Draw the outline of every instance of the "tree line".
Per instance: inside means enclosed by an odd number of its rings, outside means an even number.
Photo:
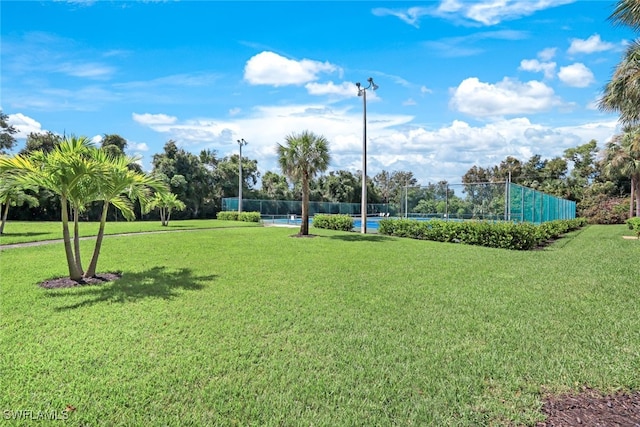
[[[566,150],[559,156],[549,159],[537,155],[521,160],[509,155],[497,165],[473,166],[461,178],[462,184],[512,182],[556,196],[578,202],[578,214],[600,223],[619,223],[640,212],[636,205],[640,199],[636,196],[633,204],[630,197],[640,188],[636,183],[639,156],[632,142],[640,140],[640,132],[628,130],[610,140],[603,150],[599,149],[595,140]],[[157,210],[145,212],[137,201],[137,209],[141,218],[167,221],[172,212],[176,219],[213,218],[220,209],[222,197],[238,197],[239,154],[221,157],[214,150],[203,150],[197,155],[178,147],[177,141],[169,140],[164,146],[162,152],[153,155],[151,174],[164,183],[171,195]],[[405,197],[412,198],[410,213],[430,213],[443,211],[443,199],[447,198],[448,210],[455,212],[468,210],[459,194],[455,194],[446,181],[428,183],[418,190],[418,181],[411,171],[388,171],[384,170],[367,179],[368,204],[388,204],[392,212],[404,212]],[[12,219],[29,220],[59,220],[61,207],[56,194],[47,188],[26,186],[18,190],[6,187],[4,179],[0,187],[0,200],[3,204],[3,215]],[[302,200],[305,184],[300,180],[290,180],[284,172],[268,171],[261,175],[257,160],[242,156],[242,176],[243,198],[270,200]],[[361,175],[344,169],[311,175],[307,181],[309,201],[361,203]],[[18,155],[25,156],[38,152],[51,153],[65,138],[48,132],[30,134]],[[127,146],[127,140],[116,134],[104,134],[99,148],[112,157],[123,156]],[[6,151],[16,145],[11,135],[15,132],[6,122],[6,116],[0,113],[2,151]],[[80,220],[99,220],[103,214],[102,205],[93,201],[78,213]],[[107,220],[125,219],[123,213],[114,206],[109,206]],[[129,159],[128,169],[142,173],[142,169],[135,159]]]

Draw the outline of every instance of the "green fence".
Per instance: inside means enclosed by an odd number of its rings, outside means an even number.
[[[508,220],[525,222],[538,223],[536,224],[559,219],[572,219],[576,217],[576,202],[556,197],[525,187],[511,183],[508,187]]]
[[[242,211],[250,211],[259,212],[264,216],[274,216],[301,215],[302,211],[302,205],[301,201],[246,199],[242,199]],[[323,202],[313,201],[309,201],[309,214],[312,216],[319,213],[332,214],[338,214],[359,215],[361,211],[361,203],[355,203]],[[389,212],[389,204],[367,204],[368,214],[372,215]],[[222,198],[222,211],[238,211],[238,198]]]
[[[529,188],[516,184],[503,182],[501,183],[484,183],[452,184],[442,183],[416,187],[405,187],[402,201],[398,205],[399,216],[408,217],[436,217],[445,219],[472,220],[510,221],[540,223],[560,219],[574,219],[576,212],[576,203]],[[389,208],[393,211],[393,206]]]
[[[420,187],[406,187],[396,194],[395,199],[385,204],[367,204],[367,215],[387,214],[394,217],[421,218],[439,218],[447,220],[479,220],[529,222],[537,224],[558,219],[574,219],[576,214],[576,202],[546,194],[536,190],[511,183],[492,183],[448,184],[443,182]],[[278,216],[301,215],[301,201],[242,199],[243,211],[260,212],[262,216]],[[341,203],[311,201],[309,207],[311,216],[318,213],[360,215],[361,209],[360,203]],[[238,198],[223,198],[222,203],[222,211],[238,211]]]

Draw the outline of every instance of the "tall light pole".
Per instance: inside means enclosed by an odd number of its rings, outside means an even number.
[[[370,76],[367,81],[369,86],[365,87],[358,82],[356,85],[358,89],[358,96],[363,96],[363,135],[362,182],[361,216],[361,233],[366,235],[367,225],[367,169],[367,129],[366,106],[366,93],[368,89],[377,90],[378,86],[374,83],[372,78]]]
[[[243,138],[236,141],[239,145],[239,181],[238,204],[238,212],[242,212],[242,184],[243,180],[242,175],[242,146],[248,144],[247,140],[246,142]]]

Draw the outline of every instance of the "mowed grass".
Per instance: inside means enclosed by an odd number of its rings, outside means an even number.
[[[297,230],[278,228],[221,228],[194,232],[112,237],[104,242],[99,271],[123,271],[122,279],[106,285],[47,291],[35,285],[42,280],[67,275],[62,244],[0,251],[1,305],[0,409],[62,412],[68,404],[75,407],[67,422],[73,425],[239,425],[243,426],[532,425],[544,418],[539,411],[544,395],[591,387],[604,391],[640,389],[640,242],[621,238],[628,230],[623,226],[589,226],[540,251],[522,252],[312,229],[316,238],[290,238]],[[93,242],[82,241],[83,250],[89,251]]]
[[[260,224],[236,221],[202,220],[183,220],[169,221],[168,226],[162,226],[159,220],[154,221],[137,221],[129,222],[125,221],[109,222],[105,225],[105,235],[128,233],[189,230],[226,227],[247,227],[256,226]],[[38,241],[62,239],[62,226],[60,222],[7,221],[4,232],[0,237],[0,245],[11,244]],[[83,221],[79,223],[79,236],[84,237],[97,235],[99,228],[99,222]],[[70,232],[73,233],[73,224],[70,222]]]

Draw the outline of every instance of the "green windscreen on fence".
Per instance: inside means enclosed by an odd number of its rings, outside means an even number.
[[[302,211],[302,205],[301,201],[276,200],[261,199],[242,199],[242,211],[248,211],[259,212],[264,216],[285,216],[293,214],[297,215],[301,215]],[[361,211],[361,203],[355,203],[327,202],[309,201],[309,216],[320,213],[331,214],[336,214],[359,215]],[[238,198],[222,198],[222,211],[238,211]],[[388,212],[388,204],[367,204],[367,210],[370,215]]]
[[[413,218],[440,218],[446,220],[472,220],[505,221],[540,223],[561,219],[573,219],[576,215],[576,203],[513,183],[480,183],[450,184],[442,182],[418,187],[405,187],[386,204],[367,204],[367,215],[378,215]],[[260,212],[262,216],[276,216],[301,215],[301,201],[242,199],[242,211]],[[361,203],[320,202],[310,201],[309,206],[309,216],[319,213],[361,215]],[[222,203],[222,211],[238,211],[238,198],[223,198]]]
[[[508,188],[509,196],[509,215],[508,220],[524,222],[541,223],[561,219],[572,219],[576,217],[576,202],[549,195],[536,190],[511,183]]]

